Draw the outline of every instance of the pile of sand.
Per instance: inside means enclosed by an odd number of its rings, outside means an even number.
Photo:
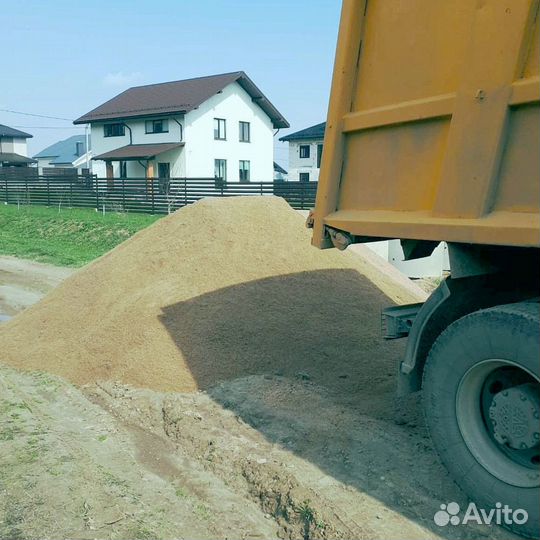
[[[207,199],[185,208],[143,230],[107,254],[75,273],[43,300],[0,327],[1,361],[17,368],[50,371],[80,385],[100,380],[117,380],[136,386],[164,390],[190,391],[211,386],[218,381],[251,374],[271,372],[322,379],[349,364],[352,372],[359,358],[369,362],[395,355],[395,348],[380,339],[380,310],[394,301],[399,303],[417,301],[414,294],[359,256],[332,250],[320,251],[310,246],[310,232],[303,227],[303,218],[281,199],[270,197],[240,197],[228,199]],[[343,380],[350,374],[334,373]]]

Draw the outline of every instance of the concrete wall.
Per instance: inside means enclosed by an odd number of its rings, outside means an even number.
[[[273,181],[273,127],[270,119],[242,88],[238,83],[232,83],[221,92],[203,103],[199,108],[187,114],[185,135],[186,169],[188,177],[214,177],[214,159],[227,159],[227,180],[233,182],[239,181],[239,160],[250,160],[250,181]],[[226,140],[214,140],[214,118],[226,119]],[[251,142],[239,142],[239,121],[250,122]]]
[[[399,240],[382,241],[366,243],[365,245],[410,278],[441,277],[443,273],[450,270],[447,245],[444,242],[440,243],[431,256],[413,260],[405,261],[402,248]]]
[[[317,166],[317,159],[318,145],[323,143],[323,139],[312,139],[314,140],[300,141],[289,141],[289,158],[288,181],[298,181],[300,172],[305,172],[310,174],[310,182],[318,181],[319,173],[319,169]],[[300,145],[310,145],[310,158],[300,158]]]

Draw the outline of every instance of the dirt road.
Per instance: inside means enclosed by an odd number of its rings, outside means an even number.
[[[73,270],[7,256],[0,256],[0,319],[11,317],[41,299],[45,294],[56,286],[67,277],[72,274]]]

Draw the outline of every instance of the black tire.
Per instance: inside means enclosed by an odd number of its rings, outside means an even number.
[[[515,482],[507,476],[514,473],[513,463],[507,471],[505,463],[486,446],[478,445],[470,434],[480,425],[474,414],[464,413],[474,407],[476,397],[466,398],[467,394],[474,394],[463,389],[477,388],[463,382],[473,380],[471,373],[485,373],[492,366],[498,366],[492,359],[501,359],[512,364],[509,368],[502,363],[505,370],[524,370],[524,376],[531,376],[534,386],[540,379],[540,327],[539,304],[535,302],[522,302],[477,311],[459,319],[449,326],[436,340],[429,354],[425,367],[423,385],[424,412],[434,445],[442,461],[456,482],[480,508],[496,508],[496,503],[506,504],[515,510],[521,508],[527,511],[529,517],[526,524],[501,524],[517,534],[532,538],[540,537],[540,470],[537,484],[535,468],[523,478],[519,469]],[[485,419],[485,412],[480,411],[484,398],[478,395],[478,415]],[[486,448],[489,459],[482,457],[484,464],[480,464],[479,457]],[[525,466],[535,467],[536,459],[535,454]],[[502,452],[501,448],[493,439],[494,451]],[[481,437],[482,444],[490,444],[491,439]],[[515,463],[515,459],[502,453],[502,460],[507,458]],[[467,409],[459,404],[467,400]],[[527,477],[531,477],[531,485],[527,484]],[[466,420],[470,416],[477,420]]]

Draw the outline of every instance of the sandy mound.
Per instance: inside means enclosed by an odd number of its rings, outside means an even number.
[[[117,380],[136,386],[164,390],[191,391],[213,385],[220,380],[257,373],[276,372],[303,377],[325,377],[337,363],[350,364],[352,372],[358,358],[373,362],[397,353],[395,347],[380,339],[380,309],[393,302],[416,302],[415,296],[358,255],[312,249],[302,218],[281,199],[270,197],[240,197],[228,199],[207,199],[179,211],[139,233],[93,263],[77,272],[40,302],[0,328],[1,361],[19,368],[50,371],[80,385],[98,380]],[[351,373],[335,375],[344,379]]]

